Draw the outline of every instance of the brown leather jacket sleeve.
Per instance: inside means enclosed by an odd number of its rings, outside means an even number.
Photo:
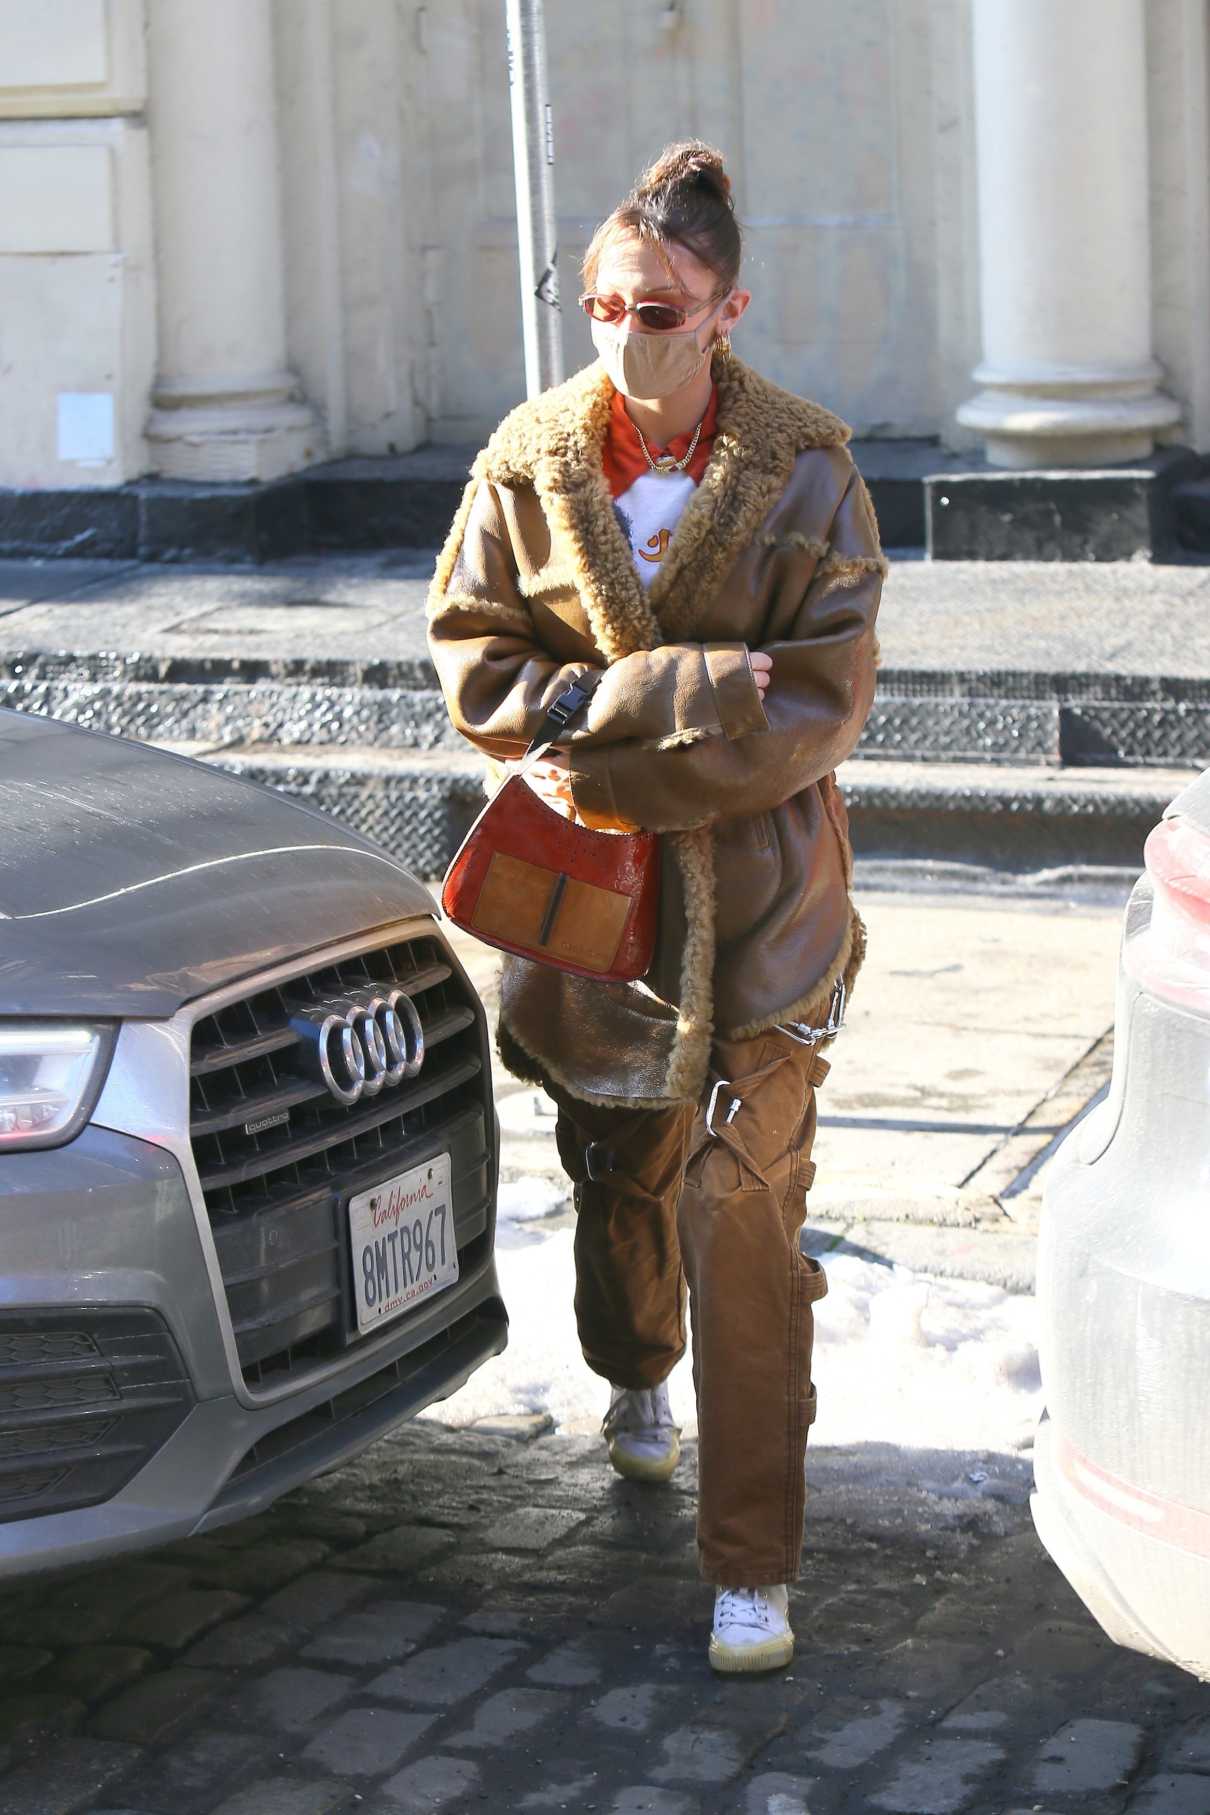
[[[774,808],[837,767],[855,747],[873,701],[876,663],[875,625],[884,570],[873,513],[864,484],[854,470],[832,520],[826,554],[818,561],[795,616],[791,635],[765,646],[773,661],[771,682],[763,702],[768,728],[731,741],[715,738],[659,751],[634,739],[608,748],[576,748],[571,755],[572,790],[577,809],[591,824],[614,818],[655,831],[689,829],[720,818]]]
[[[557,661],[538,643],[527,604],[517,585],[517,567],[494,484],[480,480],[448,578],[435,583],[429,599],[428,644],[453,724],[467,738],[492,757],[508,759],[522,755],[554,699],[593,664]],[[628,655],[604,669],[586,715],[559,742],[568,745],[600,746],[638,742],[653,750],[705,736],[725,741],[766,726],[759,694],[743,643],[671,644]]]

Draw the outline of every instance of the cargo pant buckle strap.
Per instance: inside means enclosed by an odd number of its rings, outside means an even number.
[[[719,1078],[713,1084],[704,1119],[707,1132],[714,1139],[720,1138],[721,1130],[715,1126],[714,1118],[718,1109],[720,1095],[725,1091],[730,1092],[733,1087],[730,1080]],[[743,1106],[742,1099],[732,1094],[724,1119],[724,1127],[729,1126],[734,1120]]]
[[[616,1156],[614,1150],[603,1142],[595,1141],[589,1143],[584,1150],[584,1162],[587,1179],[591,1182],[600,1182],[606,1178],[616,1169]]]
[[[847,992],[843,977],[838,977],[833,989],[827,1021],[822,1027],[815,1027],[799,1022],[779,1024],[781,1030],[800,1044],[811,1046],[825,1039],[834,1037],[843,1029],[847,1004]]]

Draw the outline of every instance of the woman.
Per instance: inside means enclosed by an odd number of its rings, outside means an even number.
[[[821,1267],[799,1251],[823,1057],[864,951],[864,929],[849,899],[851,852],[833,769],[855,746],[874,694],[876,613],[884,567],[869,499],[845,446],[850,431],[836,416],[765,381],[730,352],[729,336],[751,299],[739,285],[740,236],[720,155],[698,142],[670,146],[596,232],[585,261],[586,308],[599,361],[508,415],[479,457],[438,565],[429,600],[430,646],[454,725],[497,763],[521,755],[552,701],[586,670],[602,671],[591,702],[536,785],[594,828],[646,828],[661,834],[661,920],[653,966],[638,985],[589,982],[540,964],[505,958],[499,1039],[509,1069],[544,1086],[558,1106],[558,1149],[576,1190],[577,1324],[586,1360],[614,1389],[604,1427],[612,1466],[631,1478],[667,1480],[680,1453],[664,1383],[684,1349],[685,1284],[691,1305],[699,1432],[699,1564],[717,1594],[708,1656],[719,1671],[774,1669],[793,1655],[786,1585],[798,1575],[804,1508],[803,1452],[816,1401],[810,1378],[814,1301],[827,1290]]]

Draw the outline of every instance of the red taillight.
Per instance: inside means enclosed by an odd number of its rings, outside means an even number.
[[[1190,820],[1175,815],[1162,821],[1148,836],[1144,852],[1145,865],[1157,888],[1163,891],[1168,905],[1195,922],[1210,923],[1210,836]]]
[[[1210,1014],[1210,834],[1190,818],[1172,814],[1153,829],[1145,844],[1145,866],[1154,891],[1150,915],[1135,937],[1128,936],[1122,952],[1125,968],[1151,994],[1202,1016]]]

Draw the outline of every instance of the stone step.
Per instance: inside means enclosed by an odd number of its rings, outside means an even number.
[[[948,470],[935,470],[922,476],[926,550],[933,561],[1084,562],[1170,561],[1179,548],[1174,513],[1174,491],[1203,470],[1201,458],[1187,447],[1164,447],[1146,459],[1106,469],[1007,471],[951,457]]]
[[[1196,768],[997,767],[977,764],[918,764],[859,758],[842,768],[841,779],[854,821],[854,844],[859,857],[944,863],[978,863],[994,870],[1027,873],[1083,868],[1141,869],[1144,840],[1175,794],[1197,774]]]
[[[26,491],[0,488],[0,556],[83,557],[175,564],[192,561],[266,562],[292,555],[428,546],[442,541],[459,502],[476,448],[433,444],[399,456],[341,458],[265,484],[198,483],[146,478],[121,487]],[[856,439],[852,450],[870,490],[888,548],[927,548],[937,560],[1147,561],[1171,558],[1174,545],[1197,557],[1210,553],[1204,533],[1188,534],[1188,507],[1174,499],[1175,487],[1204,471],[1204,461],[1185,447],[1161,448],[1151,459],[1105,470],[1000,472],[972,454],[947,452],[933,440]]]
[[[437,687],[332,685],[321,681],[152,680],[96,677],[86,657],[50,673],[44,663],[17,676],[0,672],[0,705],[37,713],[134,739],[214,746],[272,745],[338,750],[341,746],[419,752],[444,747],[451,753],[466,747],[452,726]]]
[[[975,672],[887,668],[880,670],[876,698],[858,747],[859,756],[938,763],[1153,767],[1199,767],[1210,761],[1210,680],[1091,673]]]
[[[231,745],[340,746],[417,751],[460,748],[427,659],[374,663],[368,680],[366,663],[295,660],[291,672],[267,676],[221,664],[169,667],[142,656],[25,652],[0,662],[0,704],[135,738]],[[1197,767],[1210,761],[1210,680],[1094,674],[983,673],[886,667],[880,671],[878,694],[858,748],[862,756],[933,763]]]
[[[860,861],[981,865],[991,870],[1027,875],[1073,869],[1134,871],[1141,867],[1143,841],[1171,799],[1194,777],[1191,769],[1068,769],[960,764],[925,764],[856,759],[843,766],[840,779],[853,817],[855,846]],[[437,749],[423,752],[364,748],[235,746],[220,749],[175,741],[170,746],[283,791],[292,798],[342,820],[391,849],[422,876],[439,877],[483,803],[482,762],[473,752]]]
[[[1210,556],[1210,473],[1177,486],[1173,494],[1173,509],[1176,533],[1180,546],[1190,554],[1204,559]]]

